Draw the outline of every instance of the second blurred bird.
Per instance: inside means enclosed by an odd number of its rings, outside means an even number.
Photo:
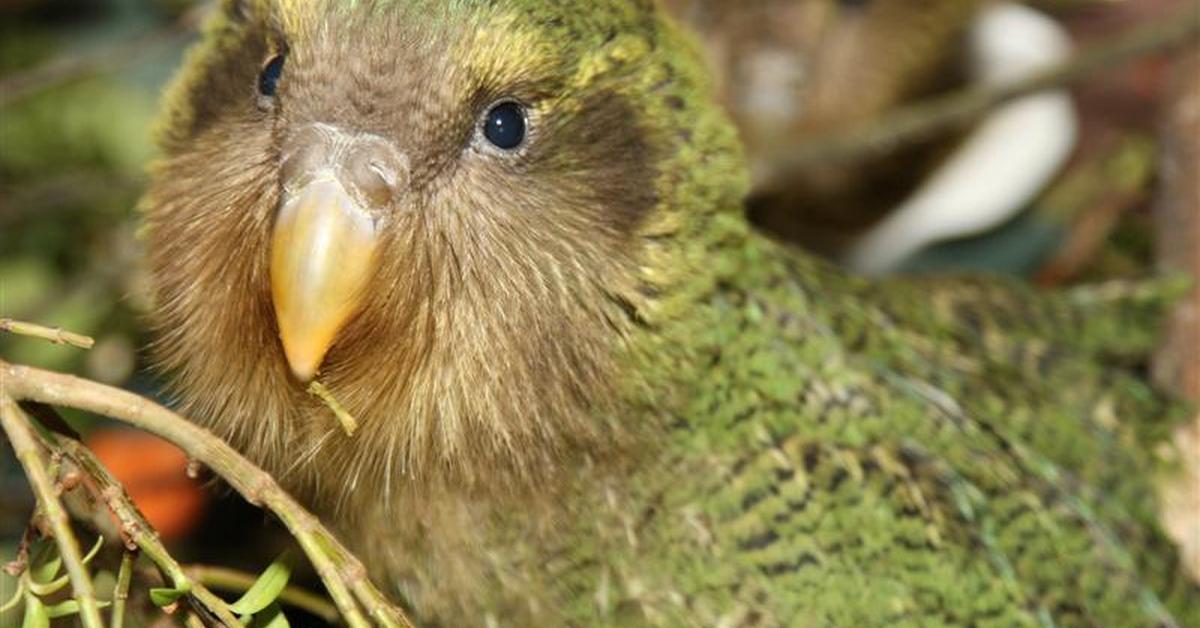
[[[995,83],[997,73],[1008,74],[1002,80],[1019,80],[1007,65],[1024,62],[1026,72],[1063,59],[1068,51],[1064,36],[1053,22],[1022,6],[978,0],[760,0],[732,3],[715,0],[666,0],[669,9],[699,32],[723,102],[736,120],[753,163],[757,194],[749,207],[757,223],[780,236],[870,273],[889,272],[927,241],[970,232],[944,225],[935,233],[906,233],[890,238],[895,229],[880,224],[891,211],[918,205],[952,205],[960,214],[987,213],[969,226],[998,223],[1028,201],[1030,183],[1044,182],[1064,160],[1075,138],[1065,94],[1042,124],[1062,126],[1063,133],[1043,149],[1042,165],[1034,172],[1017,173],[1017,182],[989,180],[988,196],[1012,197],[978,209],[956,189],[947,191],[927,183],[941,166],[953,162],[965,134],[947,132],[930,140],[906,144],[894,150],[809,160],[801,167],[781,167],[781,158],[799,146],[873,123],[900,106],[977,82]],[[858,242],[867,242],[877,255],[867,257],[853,249]],[[993,35],[1001,28],[1006,50],[997,50]],[[927,200],[924,195],[955,194],[953,201]],[[878,251],[881,242],[895,250]],[[997,149],[985,146],[984,158]],[[888,233],[872,234],[876,226]]]

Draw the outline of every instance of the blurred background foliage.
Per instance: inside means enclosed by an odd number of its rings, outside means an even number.
[[[7,317],[36,321],[97,335],[99,352],[91,353],[4,338],[0,345],[7,359],[80,372],[109,383],[124,383],[136,370],[142,338],[136,312],[141,309],[135,226],[131,218],[145,176],[144,169],[153,152],[150,125],[162,85],[180,61],[185,38],[164,44],[145,40],[145,36],[181,19],[184,6],[179,2],[136,0],[31,0],[5,3],[0,34],[0,107],[0,297],[0,308]],[[133,41],[147,45],[119,48]]]
[[[194,37],[206,6],[185,0],[0,0],[0,316],[58,326],[97,338],[91,352],[0,334],[0,354],[5,360],[75,373],[164,400],[144,356],[148,339],[141,316],[147,304],[146,278],[139,265],[136,206],[153,152],[152,121],[161,92]],[[1156,195],[1159,123],[1172,53],[1167,51],[1100,72],[1072,88],[1080,117],[1080,140],[1064,170],[1026,210],[995,229],[932,246],[904,264],[905,270],[981,269],[1023,276],[1047,285],[1146,273],[1154,261],[1151,207]],[[70,414],[67,418],[114,469],[185,560],[196,557],[255,570],[283,547],[260,513],[230,498],[207,510],[208,494],[184,474],[185,459],[170,447],[93,423],[88,417]],[[1132,25],[1168,15],[1189,0],[1040,0],[1031,3],[1058,19],[1081,45],[1101,43]],[[960,128],[935,139],[922,159],[886,157],[887,176],[856,172],[850,180],[855,201],[877,216],[916,184],[963,135]],[[12,556],[32,510],[32,497],[6,443],[0,443],[0,562]],[[925,64],[941,73],[916,88],[898,92],[887,106],[895,109],[961,86],[961,36],[947,36]],[[872,3],[829,0],[761,0],[735,4],[770,18],[777,4],[826,5],[828,20],[805,45],[816,49],[840,45],[835,35]],[[732,36],[756,37],[743,19],[736,34],[713,20],[703,34],[709,44]],[[701,14],[707,0],[668,0],[667,4],[690,20]],[[816,208],[830,198],[789,197],[755,201]],[[920,12],[919,3],[876,0]],[[0,598],[6,598],[12,581],[0,575]],[[231,548],[228,539],[235,532],[241,541]],[[852,210],[836,204],[825,213]],[[804,142],[800,132],[787,141]]]

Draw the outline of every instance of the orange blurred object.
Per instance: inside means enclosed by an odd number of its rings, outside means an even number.
[[[182,538],[196,527],[207,505],[208,497],[198,481],[187,476],[188,459],[184,452],[169,442],[145,433],[123,429],[101,429],[93,432],[84,440],[100,461],[123,485],[145,517],[165,540]]]

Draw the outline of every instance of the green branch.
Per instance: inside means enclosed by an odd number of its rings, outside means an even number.
[[[121,485],[95,457],[91,451],[75,440],[49,435],[53,440],[46,445],[60,451],[76,466],[96,483],[99,496],[119,522],[122,535],[156,565],[175,591],[185,593],[195,599],[203,611],[230,627],[239,627],[243,624],[233,613],[224,601],[188,576],[181,565],[174,559]]]
[[[348,624],[355,628],[369,626],[359,603],[380,626],[412,628],[411,622],[367,579],[365,568],[317,519],[284,491],[270,475],[256,466],[220,439],[174,412],[132,393],[76,377],[0,361],[0,389],[17,399],[75,408],[118,419],[170,441],[221,476],[249,502],[266,508],[278,516],[304,550]]]
[[[72,586],[75,599],[78,603],[80,617],[85,628],[103,628],[93,583],[86,569],[83,556],[54,483],[43,462],[42,452],[38,445],[32,422],[14,400],[0,389],[0,422],[31,484],[41,509],[45,514],[55,537],[55,541]]]

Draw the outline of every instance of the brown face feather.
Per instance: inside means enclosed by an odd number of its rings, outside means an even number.
[[[289,481],[327,501],[355,500],[356,486],[386,487],[387,492],[454,485],[518,486],[551,473],[569,452],[602,448],[622,437],[619,429],[598,420],[612,399],[612,352],[634,323],[623,295],[634,284],[640,252],[636,231],[656,204],[655,144],[626,95],[600,85],[581,91],[566,85],[578,58],[514,59],[513,49],[537,34],[491,23],[499,14],[478,18],[381,9],[356,18],[330,10],[294,32],[282,32],[279,13],[261,9],[222,23],[177,89],[163,141],[165,152],[146,202],[150,261],[157,291],[158,358],[176,378],[184,408]],[[338,334],[322,363],[319,378],[362,424],[360,432],[349,438],[290,371],[279,340],[269,275],[271,235],[281,200],[283,159],[310,140],[313,124],[384,139],[410,167],[404,187],[379,210],[381,250],[361,305]],[[479,133],[481,115],[503,98],[528,106],[529,134],[523,147],[508,153],[487,144]],[[254,91],[264,62],[285,49],[287,61],[275,97],[268,102]]]

